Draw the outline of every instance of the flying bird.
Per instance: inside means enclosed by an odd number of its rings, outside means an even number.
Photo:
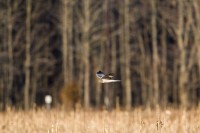
[[[115,74],[109,73],[110,74],[105,74],[101,71],[98,71],[96,74],[97,78],[99,78],[101,83],[108,83],[115,82],[119,82],[122,80],[115,80],[113,79],[114,75]]]

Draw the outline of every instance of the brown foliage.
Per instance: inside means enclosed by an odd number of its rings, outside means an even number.
[[[74,110],[76,105],[80,100],[80,88],[78,84],[74,82],[70,82],[66,84],[61,88],[61,89],[59,93],[59,98],[61,102],[64,107],[64,108],[68,109],[73,108]]]

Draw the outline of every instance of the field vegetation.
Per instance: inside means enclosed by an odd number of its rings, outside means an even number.
[[[188,110],[182,109],[161,109],[159,108],[151,110],[152,109],[145,109],[137,108],[130,111],[114,110],[110,111],[102,110],[88,110],[78,109],[74,111],[66,111],[62,109],[52,109],[54,110],[39,109],[31,110],[26,112],[24,111],[19,111],[9,110],[4,113],[0,113],[0,132],[3,133],[95,133],[154,133],[158,132],[159,133],[195,133],[200,132],[200,108]]]

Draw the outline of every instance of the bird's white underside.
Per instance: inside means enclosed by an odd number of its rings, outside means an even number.
[[[102,83],[109,83],[116,82],[120,82],[122,80],[115,80],[107,79],[103,79],[99,81]]]

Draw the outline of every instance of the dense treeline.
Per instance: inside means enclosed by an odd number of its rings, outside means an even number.
[[[0,4],[0,109],[5,109],[6,106],[12,106],[27,109],[37,105],[43,104],[44,95],[49,94],[53,95],[53,101],[54,105],[58,105],[63,100],[60,91],[62,89],[73,89],[73,85],[77,91],[72,91],[74,93],[79,93],[80,99],[76,100],[86,107],[94,106],[98,107],[104,105],[108,107],[114,107],[117,101],[122,106],[128,109],[135,106],[153,107],[157,105],[164,106],[173,106],[192,107],[198,105],[200,97],[200,4],[198,0],[132,0],[102,0],[100,1],[92,0],[1,0]],[[95,73],[99,70],[115,73],[116,79],[121,79],[121,83],[100,84],[96,78]],[[70,91],[61,91],[62,92],[72,92]]]

